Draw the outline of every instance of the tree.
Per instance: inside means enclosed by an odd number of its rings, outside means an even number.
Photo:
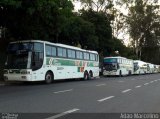
[[[81,16],[84,20],[91,22],[93,25],[94,23],[95,30],[95,34],[98,38],[98,41],[99,43],[97,47],[99,52],[104,52],[101,54],[105,55],[109,55],[109,53],[112,49],[112,47],[110,43],[113,41],[111,41],[112,37],[112,29],[111,27],[109,18],[104,14],[106,13],[100,12],[96,12],[90,9],[91,10],[86,11],[82,10],[81,13],[82,13]]]
[[[83,19],[79,16],[74,16],[70,18],[66,24],[60,36],[60,39],[63,40],[63,43],[72,45],[76,46],[80,45],[81,47],[81,48],[93,50],[96,50],[98,46],[98,39],[96,35],[95,34],[95,28],[94,24]]]
[[[131,37],[132,37],[133,41],[133,46],[138,57],[140,59],[150,62],[149,59],[149,55],[147,55],[148,50],[144,50],[150,47],[158,47],[158,44],[159,40],[157,39],[157,35],[160,35],[159,32],[160,23],[159,18],[160,17],[158,13],[159,9],[159,5],[158,5],[156,0],[149,1],[149,0],[144,1],[138,0],[128,0],[130,1],[125,0],[121,0],[122,5],[124,5],[125,4],[128,9],[128,14],[126,17],[127,28]],[[152,52],[154,52],[153,50]]]
[[[47,1],[41,0],[33,0],[35,1],[29,0],[18,0],[20,1],[14,0],[7,1],[5,0],[1,0],[0,5],[0,26],[7,29],[6,33],[9,33],[5,36],[13,37],[12,38],[17,40],[28,39],[42,39],[44,40],[53,39],[49,41],[59,42],[58,39],[60,33],[62,28],[65,23],[66,20],[72,15],[73,5],[71,1],[67,0],[51,0]]]
[[[112,0],[80,0],[83,6],[84,4],[84,7],[82,8],[87,9],[95,10],[97,12],[102,12],[107,13],[108,10],[113,7],[112,1],[113,2]]]

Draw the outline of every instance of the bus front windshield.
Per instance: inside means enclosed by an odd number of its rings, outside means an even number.
[[[104,66],[105,70],[109,71],[113,70],[117,70],[118,68],[118,64],[116,63],[104,63]]]
[[[13,43],[9,44],[7,51],[8,55],[6,64],[6,68],[9,69],[31,69],[35,70],[40,68],[42,66],[43,62],[43,44],[41,43],[26,42],[23,42],[19,43]]]
[[[118,67],[117,59],[115,58],[106,58],[108,59],[104,59],[104,66],[105,70],[109,71],[113,70],[117,70],[119,66]]]
[[[31,53],[27,52],[24,52],[26,53],[16,54],[8,54],[8,58],[7,62],[6,66],[7,64],[7,68],[12,69],[26,69],[30,68],[29,59],[29,54]]]
[[[135,61],[134,66],[134,71],[137,71],[139,68],[138,62],[137,64]]]

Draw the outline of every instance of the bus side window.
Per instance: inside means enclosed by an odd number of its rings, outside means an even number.
[[[84,58],[85,60],[89,60],[89,53],[84,52]]]
[[[96,59],[95,54],[90,54],[90,59],[91,61],[95,61]]]
[[[76,58],[79,59],[83,59],[83,56],[81,51],[76,51]]]
[[[52,46],[51,54],[52,56],[56,56],[57,52],[56,51],[56,47],[54,47]]]
[[[72,50],[68,49],[68,58],[76,58],[76,54],[75,50]]]
[[[46,56],[51,56],[51,46],[46,45],[46,49],[45,47],[46,51]]]

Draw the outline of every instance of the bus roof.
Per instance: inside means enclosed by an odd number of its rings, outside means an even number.
[[[133,62],[138,64],[139,66],[143,66],[147,63],[146,62],[139,60],[134,60]]]
[[[134,60],[135,63],[143,63],[143,64],[147,62],[145,62],[140,60]]]
[[[104,57],[104,59],[111,58],[120,58],[127,59],[127,58],[119,56],[115,56],[111,57]]]
[[[20,41],[10,42],[13,43],[26,42],[38,42],[48,44],[57,46],[62,47],[73,49],[77,50],[86,51],[92,53],[98,54],[98,52],[96,51],[94,51],[82,49],[78,47],[68,45],[59,43],[53,43],[48,41],[36,40],[22,40],[24,41]]]

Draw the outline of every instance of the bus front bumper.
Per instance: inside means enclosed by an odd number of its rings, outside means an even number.
[[[107,76],[117,75],[116,71],[103,71],[103,75],[109,75]]]
[[[32,81],[32,75],[30,74],[15,74],[17,75],[13,74],[4,74],[4,80],[7,81]]]

